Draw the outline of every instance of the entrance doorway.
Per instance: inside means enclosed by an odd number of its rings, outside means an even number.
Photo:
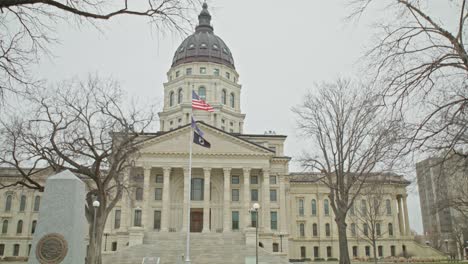
[[[193,208],[192,210],[191,208],[190,223],[190,232],[202,232],[203,226],[203,209],[201,208]]]

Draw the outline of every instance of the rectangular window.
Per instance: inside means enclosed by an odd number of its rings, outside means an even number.
[[[271,189],[270,192],[270,201],[276,202],[277,200],[277,190],[275,189]]]
[[[270,212],[271,228],[271,230],[277,230],[277,223],[278,225],[277,218],[277,212]]]
[[[251,201],[258,201],[258,190],[256,189],[251,189]]]
[[[327,258],[331,258],[332,256],[332,248],[333,247],[329,246],[327,248]]]
[[[227,79],[230,79],[230,73],[228,72],[227,71],[225,75]]]
[[[232,230],[239,230],[239,211],[232,211]]]
[[[161,188],[155,188],[155,200],[159,200],[158,201],[162,200],[162,193],[163,189]]]
[[[391,255],[393,258],[396,254],[396,250],[395,246],[392,245],[390,248],[391,250]]]
[[[299,226],[299,236],[301,237],[305,237],[305,225],[304,223],[300,223]]]
[[[273,252],[279,252],[279,244],[278,243],[274,243],[272,244]]]
[[[204,179],[198,178],[193,178],[191,182],[191,200],[196,201],[202,201],[204,197],[204,188],[203,183],[204,185]]]
[[[369,234],[368,230],[368,226],[365,222],[363,225],[363,232],[365,236],[368,236]]]
[[[251,225],[252,227],[256,227],[257,225],[257,212],[253,211],[251,213]]]
[[[327,237],[329,237],[331,233],[330,230],[331,232],[330,228],[330,224],[328,223],[326,224],[325,225],[325,233]]]
[[[204,67],[200,67],[200,74],[206,74],[206,68]]]
[[[135,210],[134,213],[134,226],[141,227],[142,223],[142,211],[140,210]]]
[[[369,246],[365,246],[365,255],[368,257],[370,257],[370,247]]]
[[[305,246],[301,246],[300,249],[301,253],[301,257],[302,259],[306,258],[306,247]]]
[[[381,236],[381,227],[380,223],[376,223],[376,234],[377,236]]]
[[[299,216],[304,216],[304,200],[302,199],[301,198],[298,202],[298,210]]]
[[[163,175],[157,175],[156,178],[156,183],[163,183],[164,180]],[[179,123],[181,121],[179,118]]]
[[[18,244],[14,244],[13,255],[14,256],[19,256],[20,245]]]
[[[176,75],[175,73],[176,78],[179,77],[180,73],[180,71],[176,71]]]
[[[250,183],[253,184],[258,184],[258,176],[251,176],[251,180]]]
[[[220,70],[216,68],[213,70],[213,73],[215,76],[219,76],[220,71],[218,71]]]
[[[119,209],[115,210],[114,224],[114,228],[117,229],[121,228],[120,227],[121,219],[121,211],[122,210]]]
[[[112,242],[111,250],[114,251],[118,250],[117,249],[117,242]]]
[[[187,68],[186,71],[186,75],[192,75],[192,68]]]
[[[5,248],[5,244],[0,244],[0,256],[3,256],[4,254]]]
[[[353,258],[354,257],[358,257],[358,247],[357,246],[353,246],[352,249]]]
[[[239,189],[232,189],[232,194],[231,192],[232,196],[232,201],[239,201]]]
[[[378,246],[378,255],[379,257],[383,257],[383,246]]]
[[[154,229],[159,230],[160,230],[161,226],[161,211],[157,210],[158,211],[154,211]]]
[[[277,184],[277,177],[275,176],[270,176],[270,180],[269,178],[270,184]]]
[[[240,184],[240,178],[241,177],[235,175],[231,176],[231,184]]]
[[[315,222],[312,226],[313,232],[313,236],[316,237],[318,236],[318,226]]]
[[[391,205],[391,201],[387,199],[386,202],[386,209],[387,215],[391,215],[392,214]]]
[[[316,246],[314,248],[314,258],[319,258],[320,256],[319,252],[319,248],[320,247]]]

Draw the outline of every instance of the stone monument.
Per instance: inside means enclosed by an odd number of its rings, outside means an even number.
[[[28,264],[57,264],[61,263],[72,264],[82,264],[85,262],[86,250],[85,236],[87,223],[85,217],[85,184],[71,172],[67,170],[50,177],[47,179],[39,213],[38,224],[33,238],[32,247],[29,259]]]

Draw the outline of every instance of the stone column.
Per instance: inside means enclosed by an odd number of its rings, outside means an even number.
[[[211,168],[204,168],[204,199],[203,220],[203,228],[202,232],[210,232],[210,228],[209,224],[210,220],[210,190],[211,172]]]
[[[270,224],[270,182],[269,169],[263,169],[262,171],[263,175],[262,190],[263,196],[261,209],[263,213],[263,218],[261,222],[260,223],[264,230],[264,232],[269,232],[271,231]]]
[[[120,230],[126,230],[131,224],[130,218],[132,215],[130,207],[130,201],[129,192],[125,192],[122,196],[121,203],[121,221]],[[123,182],[124,186],[130,186],[130,177],[131,169],[128,168],[123,171],[124,175]]]
[[[224,175],[224,191],[223,218],[223,232],[229,232],[231,229],[230,222],[231,224],[231,210],[230,206],[231,200],[230,177],[231,168],[230,170],[230,168],[225,168],[223,169]]]
[[[243,185],[243,196],[242,200],[243,204],[243,211],[242,215],[244,216],[242,221],[241,222],[244,228],[245,229],[249,227],[250,227],[251,222],[250,221],[250,212],[249,214],[250,206],[250,168],[244,168],[243,171],[243,180],[244,178]]]
[[[145,230],[149,230],[150,229],[151,209],[150,203],[152,200],[150,195],[151,193],[150,185],[151,167],[145,165],[144,170],[143,195],[142,214],[142,221],[143,221],[142,225]]]
[[[411,232],[409,224],[408,212],[407,205],[407,196],[406,193],[403,197],[403,208],[405,224],[405,235],[409,236]]]
[[[398,224],[399,228],[400,236],[402,236],[404,235],[403,218],[403,212],[401,202],[401,196],[399,195],[397,196],[398,212],[398,216],[399,220]]]
[[[169,228],[170,218],[170,179],[171,167],[164,167],[163,170],[163,187],[162,202],[161,223],[161,231],[164,232],[168,232]]]
[[[183,204],[183,210],[182,214],[183,218],[181,231],[184,232],[188,231],[187,230],[188,220],[188,206],[190,197],[189,194],[189,183],[188,179],[189,175],[189,169],[187,168],[183,168],[184,187]]]
[[[277,195],[277,201],[278,199],[280,205],[280,209],[278,213],[279,217],[278,222],[279,220],[279,229],[281,233],[287,233],[288,231],[286,217],[287,219],[286,204],[286,198],[285,200],[286,194],[285,182],[284,177],[279,176],[278,174],[279,188],[279,192]]]

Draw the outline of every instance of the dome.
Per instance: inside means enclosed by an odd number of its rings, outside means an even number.
[[[187,37],[181,44],[175,52],[172,64],[172,67],[182,64],[193,62],[211,62],[225,65],[231,68],[235,69],[233,57],[229,49],[222,39],[213,33],[213,28],[210,23],[211,19],[211,16],[207,9],[208,7],[206,3],[203,3],[203,8],[198,17],[199,23],[196,28],[195,33]]]

